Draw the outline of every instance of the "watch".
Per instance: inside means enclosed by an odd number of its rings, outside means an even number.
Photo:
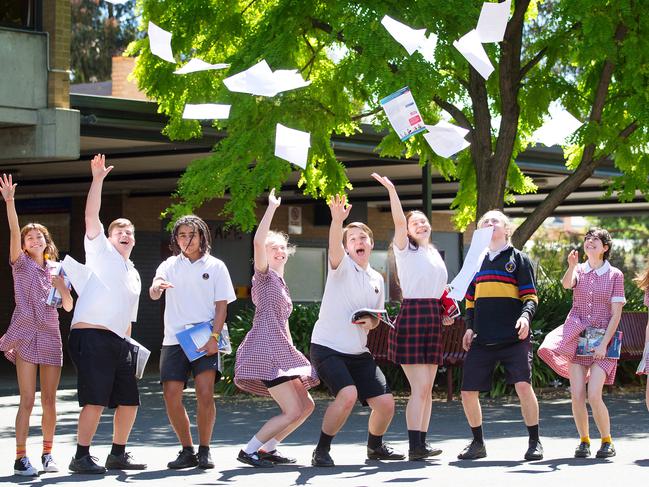
[[[210,336],[215,338],[215,339],[217,342],[218,343],[220,335],[220,333],[216,332],[212,332]]]

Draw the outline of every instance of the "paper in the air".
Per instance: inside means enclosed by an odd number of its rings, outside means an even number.
[[[442,120],[434,126],[426,125],[427,133],[424,134],[424,137],[434,152],[439,156],[448,158],[470,145],[470,143],[463,138],[468,134],[468,130],[458,126],[454,125]]]
[[[127,3],[130,0],[104,0],[107,2],[112,4],[119,5]]]
[[[379,101],[380,102],[392,126],[397,133],[402,142],[416,134],[425,130],[425,125],[423,121],[411,92],[408,87],[405,87]]]
[[[198,58],[193,58],[186,64],[181,68],[174,71],[174,74],[184,74],[196,72],[200,71],[222,69],[226,68],[230,66],[229,64],[220,63],[216,64],[211,64],[204,61]]]
[[[450,284],[451,290],[447,296],[459,301],[464,299],[466,292],[476,273],[479,269],[488,250],[488,248],[493,232],[493,227],[487,227],[478,229],[474,232],[469,250],[460,271]]]
[[[303,87],[307,86],[312,82],[304,80],[297,70],[278,70],[273,72],[265,60],[263,60],[246,70],[224,79],[223,82],[230,91],[237,92],[246,93],[254,95],[271,97],[281,92]]]
[[[541,143],[549,147],[556,145],[562,145],[567,137],[573,133],[584,124],[573,116],[561,106],[558,102],[554,101],[550,105],[548,110],[549,114],[546,118],[544,124],[532,134],[533,140]]]
[[[511,8],[511,0],[507,0],[501,3],[485,2],[482,7],[476,30],[481,43],[501,42],[503,40],[505,31]]]
[[[148,29],[148,33],[151,52],[155,55],[166,61],[174,63],[176,62],[173,55],[171,44],[172,34],[159,27],[149,20]]]
[[[310,133],[292,129],[283,125],[278,123],[276,127],[275,156],[288,161],[304,169],[306,168],[308,153],[310,146]]]
[[[452,43],[471,65],[475,69],[477,70],[484,79],[487,79],[494,70],[494,68],[489,59],[480,41],[480,39],[476,30],[470,31],[458,40]]]
[[[408,26],[397,21],[386,15],[381,21],[382,24],[394,39],[405,48],[410,56],[416,51],[420,51],[425,60],[432,63],[434,60],[434,53],[437,42],[437,36],[432,33],[427,37],[425,34],[426,29],[421,29],[415,30]]]
[[[182,117],[184,119],[196,119],[200,120],[219,119],[228,119],[231,105],[219,104],[213,104],[209,103],[207,104],[186,104],[184,110]]]

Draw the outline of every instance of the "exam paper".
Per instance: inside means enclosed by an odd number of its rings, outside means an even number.
[[[104,0],[107,2],[112,4],[119,5],[127,3],[130,0]]]
[[[428,132],[423,135],[426,140],[434,152],[439,156],[448,158],[470,145],[464,138],[469,131],[461,127],[454,125],[442,120],[434,126],[425,125]]]
[[[228,119],[231,105],[221,104],[214,104],[208,103],[206,104],[186,104],[183,112],[182,119],[188,119],[207,120],[214,119]]]
[[[484,79],[487,79],[494,70],[494,69],[480,41],[480,39],[476,30],[471,30],[458,40],[453,42],[453,44],[473,67],[473,68],[477,70]]]
[[[505,31],[511,8],[511,0],[506,0],[505,2],[499,3],[485,2],[482,7],[476,30],[481,43],[500,42],[503,40]]]
[[[308,86],[311,82],[303,79],[297,70],[278,70],[273,72],[265,60],[263,60],[246,70],[224,79],[223,82],[230,91],[237,92],[246,93],[254,95],[271,97],[281,92],[303,87]]]
[[[222,69],[229,67],[231,65],[222,63],[216,64],[211,64],[204,61],[198,58],[193,58],[181,68],[174,71],[174,74],[184,74],[196,72],[200,71]]]
[[[292,129],[278,123],[276,127],[275,156],[288,161],[304,169],[306,168],[309,146],[310,148],[310,133]]]
[[[406,140],[417,133],[421,132],[425,130],[425,126],[417,107],[411,92],[408,87],[405,87],[379,101],[380,102],[392,126],[402,141]]]
[[[584,124],[566,111],[556,100],[550,104],[548,111],[549,115],[545,117],[545,121],[543,125],[532,134],[533,140],[541,143],[549,147],[556,145],[562,145],[567,137],[573,133]]]
[[[451,291],[449,292],[448,296],[456,300],[461,301],[465,296],[466,292],[476,273],[479,269],[488,250],[488,248],[493,232],[493,227],[479,228],[474,232],[469,250],[460,271],[450,284]]]
[[[419,51],[427,62],[434,62],[434,53],[437,42],[437,36],[431,33],[428,37],[425,34],[426,29],[421,29],[415,30],[408,26],[397,21],[386,15],[381,21],[382,24],[394,39],[405,48],[409,55],[412,55],[415,51]]]
[[[176,62],[173,55],[171,44],[172,34],[157,26],[153,22],[149,21],[148,32],[151,52],[155,55],[166,61],[174,63]]]

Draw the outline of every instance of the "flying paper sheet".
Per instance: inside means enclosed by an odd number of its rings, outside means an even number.
[[[473,67],[475,69],[479,72],[484,79],[487,79],[494,70],[494,69],[480,41],[480,39],[476,30],[470,31],[458,40],[453,42],[453,44]]]
[[[303,87],[308,86],[311,82],[303,79],[297,70],[278,70],[273,72],[264,59],[258,63],[245,71],[238,73],[223,80],[229,91],[247,93],[254,95],[271,97],[281,92]]]
[[[426,61],[433,63],[434,59],[434,53],[437,42],[437,36],[431,33],[427,38],[425,34],[426,29],[421,29],[415,30],[408,26],[397,21],[386,15],[381,21],[382,24],[395,40],[405,48],[410,56],[416,51],[419,51]]]
[[[506,27],[510,12],[511,4],[511,0],[507,0],[501,3],[484,2],[482,8],[476,30],[479,38],[482,43],[499,42],[503,40]]]
[[[119,5],[127,3],[130,0],[104,0],[108,3],[111,3],[117,5]]]
[[[471,144],[463,138],[470,132],[462,127],[454,125],[442,120],[434,126],[425,125],[428,132],[423,135],[430,146],[437,155],[447,158],[462,150]]]
[[[222,69],[229,67],[231,65],[222,63],[218,64],[211,64],[204,61],[198,58],[192,59],[186,64],[181,68],[174,71],[174,74],[184,74],[207,70]]]
[[[451,290],[447,296],[459,301],[464,299],[466,292],[476,273],[479,269],[488,250],[488,246],[491,240],[493,232],[493,227],[479,228],[474,232],[469,250],[463,264],[462,268],[450,284]]]
[[[556,145],[562,145],[568,137],[584,124],[573,116],[561,106],[558,102],[554,101],[550,105],[548,109],[549,113],[543,125],[532,134],[532,139],[549,147]]]
[[[176,62],[173,55],[171,44],[172,34],[162,29],[149,20],[148,29],[148,33],[151,52],[155,55],[166,61],[174,63]]]
[[[304,169],[306,168],[309,146],[310,148],[310,133],[289,128],[278,123],[276,127],[275,156],[288,161]]]
[[[412,95],[408,87],[404,87],[396,92],[380,100],[380,102],[392,126],[402,141],[406,140],[417,133],[421,132],[425,130],[425,126]]]
[[[220,119],[228,119],[231,105],[219,104],[207,104],[186,104],[184,110],[182,117],[184,119],[195,119],[199,120]]]
[[[98,276],[94,273],[86,266],[80,263],[70,256],[68,255],[62,260],[61,264],[74,289],[80,297],[86,286],[91,279],[98,280],[103,288],[106,288],[106,292],[108,291],[107,287],[102,283]]]

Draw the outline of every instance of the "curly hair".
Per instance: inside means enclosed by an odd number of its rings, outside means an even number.
[[[48,230],[44,225],[37,223],[29,223],[21,228],[20,234],[21,242],[21,246],[24,247],[25,239],[26,234],[31,231],[35,230],[41,233],[45,239],[46,245],[44,252],[44,258],[47,260],[51,260],[55,261],[58,260],[58,250],[52,239],[50,234]]]
[[[200,239],[200,249],[201,255],[209,254],[211,251],[211,243],[212,237],[208,225],[200,217],[193,215],[187,215],[182,217],[181,217],[175,222],[170,239],[170,249],[174,255],[178,255],[182,253],[182,249],[178,243],[177,239],[180,226],[185,225],[191,227],[198,235]]]

